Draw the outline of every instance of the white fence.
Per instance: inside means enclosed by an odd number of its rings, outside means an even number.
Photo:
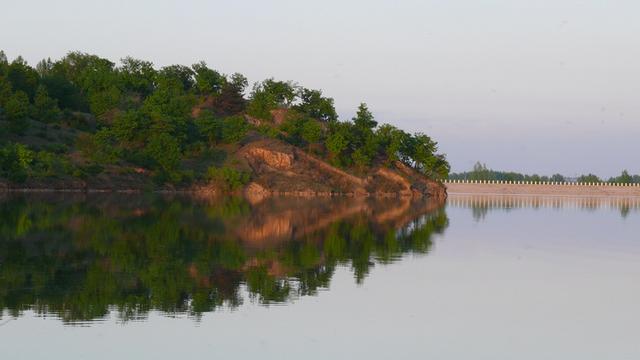
[[[640,183],[619,183],[597,182],[564,182],[542,181],[511,181],[489,180],[444,180],[444,184],[484,184],[507,185],[530,185],[575,186],[605,187],[640,187]]]

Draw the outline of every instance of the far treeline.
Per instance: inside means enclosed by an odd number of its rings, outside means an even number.
[[[551,176],[541,176],[536,174],[530,175],[513,172],[498,171],[490,169],[484,164],[477,162],[474,166],[473,170],[466,172],[449,174],[448,179],[453,180],[475,180],[510,181],[524,181],[543,182],[547,181],[556,182],[568,182],[603,183],[607,182],[612,183],[640,183],[640,175],[632,175],[626,170],[622,171],[621,175],[616,177],[612,177],[607,180],[602,179],[593,174],[582,175],[574,179],[569,179],[560,174],[555,174]]]
[[[372,166],[381,166],[399,161],[432,178],[446,179],[450,167],[444,156],[437,153],[437,143],[424,133],[410,134],[390,125],[379,125],[365,103],[360,105],[352,121],[339,121],[332,99],[324,96],[321,91],[305,88],[292,82],[269,79],[257,83],[248,91],[249,81],[241,74],[225,75],[200,62],[191,66],[173,65],[156,69],[151,62],[127,57],[118,63],[93,55],[73,51],[55,62],[46,58],[33,67],[20,57],[11,61],[0,51],[0,178],[17,183],[31,179],[88,178],[103,174],[147,174],[157,184],[186,184],[196,181],[220,180],[233,187],[249,182],[250,174],[238,166],[232,155],[248,138],[265,137],[276,138],[301,148],[334,165],[356,173]],[[275,122],[276,112],[285,118]]]

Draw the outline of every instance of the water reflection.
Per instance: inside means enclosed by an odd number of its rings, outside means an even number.
[[[440,203],[391,199],[305,199],[297,198],[269,199],[253,204],[239,198],[194,199],[177,197],[91,195],[68,194],[55,196],[11,196],[0,201],[0,308],[16,318],[28,309],[43,315],[54,315],[69,323],[100,319],[115,311],[121,321],[144,319],[152,309],[169,314],[187,314],[196,317],[220,307],[238,307],[245,301],[244,292],[255,301],[264,304],[287,302],[300,296],[316,294],[319,289],[327,288],[337,266],[350,266],[357,282],[362,282],[376,263],[390,263],[409,253],[428,253],[433,235],[443,232],[449,223]]]
[[[602,209],[615,210],[620,212],[621,217],[626,218],[631,212],[640,212],[640,198],[636,197],[561,197],[497,195],[449,195],[447,207],[458,208],[467,208],[471,209],[473,217],[477,221],[483,220],[491,210],[501,210],[508,211],[517,209],[528,208],[538,209],[542,208],[565,209],[577,209],[591,211]]]

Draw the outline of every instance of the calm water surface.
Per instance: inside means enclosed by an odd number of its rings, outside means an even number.
[[[178,358],[345,359],[640,359],[640,199],[451,196],[446,204],[392,199],[272,199],[251,202],[240,198],[194,199],[178,197],[57,195],[0,197],[0,346],[3,359],[171,359]]]

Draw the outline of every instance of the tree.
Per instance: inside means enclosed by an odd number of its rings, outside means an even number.
[[[167,76],[167,74],[159,74],[158,81],[155,91],[150,96],[145,99],[142,109],[149,117],[152,121],[152,130],[155,134],[164,132],[170,134],[178,139],[182,142],[187,136],[187,129],[191,114],[191,110],[195,103],[195,97],[184,90],[184,83],[178,76]],[[183,68],[177,68],[178,71]]]
[[[470,174],[469,179],[470,180],[491,180],[490,177],[491,172],[492,171],[487,168],[486,164],[483,164],[478,161],[474,166],[473,169]]]
[[[28,97],[28,99],[33,99],[39,82],[39,75],[34,69],[30,67],[22,57],[17,57],[8,67],[6,76],[8,80],[12,85],[12,89],[15,91],[23,91]]]
[[[37,90],[35,96],[33,109],[34,117],[39,120],[45,122],[51,122],[55,121],[59,119],[61,113],[59,107],[58,109],[57,101],[49,96],[45,86],[40,85]]]
[[[562,183],[566,182],[566,180],[564,176],[560,174],[555,174],[551,176],[550,181],[554,182],[558,182]]]
[[[260,83],[255,84],[247,110],[248,114],[255,117],[267,120],[271,118],[271,114],[270,111],[279,108],[289,108],[295,99],[296,97],[296,85],[290,82],[276,81],[272,79],[268,79]]]
[[[246,134],[248,130],[248,125],[245,119],[239,115],[231,116],[223,119],[222,130],[222,136],[221,140],[226,143],[234,143],[238,142],[243,139]]]
[[[195,74],[195,87],[200,95],[204,95],[211,94],[216,94],[220,92],[223,86],[226,81],[225,77],[216,71],[208,68],[205,62],[202,61],[198,63],[191,66]]]
[[[435,156],[435,152],[437,149],[437,143],[432,140],[429,136],[421,133],[418,133],[413,136],[413,149],[411,157],[414,162],[414,168],[426,175],[435,175],[434,172],[438,160]]]
[[[325,146],[329,152],[329,159],[334,165],[341,166],[347,166],[350,162],[349,152],[350,146],[350,135],[352,132],[352,124],[345,122],[336,122],[338,121],[329,123],[329,134],[325,142]]]
[[[623,170],[620,176],[611,178],[609,182],[626,184],[633,183],[634,181],[633,175],[632,177],[627,170]]]
[[[117,108],[120,102],[121,98],[121,91],[114,85],[105,89],[97,90],[92,90],[89,95],[89,107],[91,111],[95,116],[100,117],[104,115],[113,109]]]
[[[34,159],[34,153],[24,145],[9,143],[0,149],[0,177],[3,177],[15,182],[24,182],[27,178],[29,169]]]
[[[300,104],[296,106],[297,110],[315,119],[327,122],[330,121],[336,121],[338,118],[333,102],[333,98],[328,98],[322,97],[322,92],[318,90],[312,90],[304,88],[301,88],[298,95],[300,99]]]
[[[217,117],[211,112],[205,109],[206,110],[201,111],[199,115],[195,120],[195,124],[201,136],[202,136],[207,140],[209,144],[215,144],[219,142],[222,138],[223,132],[223,123],[221,119]]]
[[[408,164],[410,163],[410,154],[403,154],[403,144],[407,142],[409,135],[403,131],[398,129],[392,125],[384,124],[377,130],[376,135],[380,147],[381,155],[386,159],[386,163],[389,164],[394,161],[400,160]]]
[[[1,70],[6,66],[8,66],[8,60],[6,55],[4,51],[2,50],[0,50],[0,70]]]
[[[593,174],[589,174],[587,175],[582,175],[579,177],[578,177],[577,181],[583,183],[599,183],[603,181],[597,176]]]
[[[77,145],[85,157],[90,159],[97,164],[113,164],[117,162],[121,155],[121,150],[118,146],[118,140],[111,130],[104,128],[94,134],[89,136],[85,135],[78,137]]]
[[[24,91],[19,90],[13,93],[5,104],[5,110],[6,116],[9,121],[9,127],[11,131],[17,134],[23,134],[28,127],[28,117],[30,104],[29,103],[29,99],[27,95]]]
[[[125,90],[138,93],[144,97],[148,96],[154,89],[154,84],[156,80],[157,72],[153,67],[153,63],[146,61],[135,59],[131,57],[127,57],[121,60],[121,66],[118,70],[121,84]]]
[[[50,58],[48,58],[40,61],[36,66],[36,70],[39,75],[41,78],[50,75],[53,69],[54,64]]]
[[[306,142],[310,144],[319,142],[322,140],[323,132],[322,126],[314,119],[308,119],[304,121],[301,130],[301,138]]]
[[[3,77],[1,73],[0,74],[0,107],[3,107],[12,95],[12,87],[10,82]]]
[[[133,109],[125,112],[120,113],[115,117],[111,128],[111,132],[119,142],[142,142],[148,134],[148,131],[151,121],[145,113],[137,109]]]
[[[240,113],[246,108],[246,101],[243,94],[248,84],[246,77],[238,73],[236,73],[231,76],[229,80],[225,81],[221,89],[220,94],[215,97],[213,101],[213,108],[217,116],[228,116]]]
[[[195,83],[194,78],[194,71],[190,68],[186,66],[180,65],[171,65],[162,68],[158,74],[158,82],[169,82],[173,84],[177,83],[181,85],[182,91],[187,92],[194,88]]]
[[[378,124],[374,119],[373,114],[369,110],[365,103],[361,103],[358,108],[356,115],[353,119],[354,124],[356,129],[361,133],[366,133],[373,130]]]
[[[173,137],[166,133],[160,133],[158,134],[154,134],[150,137],[145,149],[146,154],[152,159],[157,166],[158,169],[164,172],[172,178],[172,180],[179,180],[179,174],[175,173],[180,162],[181,154],[179,142]]]

